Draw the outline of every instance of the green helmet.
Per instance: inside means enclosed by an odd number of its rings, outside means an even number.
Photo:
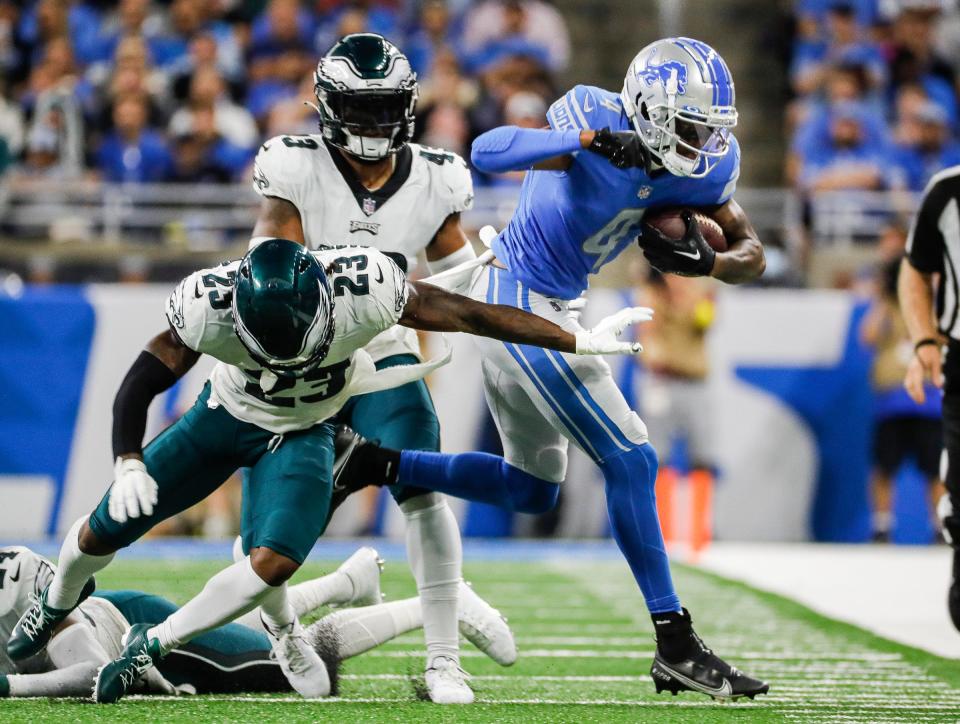
[[[338,41],[319,62],[315,74],[315,93],[318,103],[315,108],[320,115],[320,128],[323,135],[331,144],[362,160],[378,161],[398,151],[411,139],[414,129],[414,111],[419,93],[417,79],[406,56],[395,46],[380,35],[368,33],[346,35]]]
[[[246,254],[239,266],[235,283],[232,305],[235,332],[251,356],[265,367],[279,375],[298,377],[315,367],[325,358],[334,335],[334,302],[326,273],[314,256],[301,245],[285,239],[270,239],[260,243]]]

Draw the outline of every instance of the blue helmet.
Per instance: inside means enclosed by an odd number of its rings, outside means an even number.
[[[714,49],[702,42],[688,38],[678,37],[659,40],[647,46],[636,55],[629,68],[621,95],[623,106],[634,127],[653,156],[671,173],[678,176],[705,177],[729,151],[729,129],[737,124],[734,85],[728,66]]]

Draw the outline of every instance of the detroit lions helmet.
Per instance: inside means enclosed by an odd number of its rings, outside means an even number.
[[[301,377],[321,363],[328,353],[334,335],[335,325],[333,296],[327,275],[315,257],[301,245],[286,239],[269,239],[252,248],[242,260],[237,272],[232,303],[235,333],[252,358],[277,375],[287,377]]]
[[[320,126],[323,136],[333,145],[364,161],[373,162],[378,161],[401,149],[412,137],[414,129],[414,111],[418,96],[417,78],[407,58],[398,48],[381,36],[373,33],[358,33],[342,37],[319,62],[314,75],[317,103],[314,107],[320,115]]]
[[[647,46],[636,55],[627,72],[621,97],[624,109],[643,142],[658,161],[673,175],[699,178],[707,175],[729,150],[729,129],[737,124],[733,79],[727,65],[714,49],[702,42],[688,38],[678,37],[659,40]]]

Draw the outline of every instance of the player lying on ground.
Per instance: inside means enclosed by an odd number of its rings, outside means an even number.
[[[713,277],[732,284],[759,278],[764,268],[764,251],[748,218],[732,197],[739,173],[739,147],[730,130],[737,122],[732,76],[722,58],[706,44],[687,38],[668,38],[647,46],[633,59],[620,94],[589,86],[576,86],[551,106],[548,116],[551,129],[496,128],[473,142],[472,159],[478,170],[493,172],[527,169],[517,210],[504,230],[491,243],[496,259],[470,281],[473,299],[515,306],[574,330],[576,323],[570,304],[588,287],[589,278],[638,239],[649,262],[662,272]],[[716,697],[753,696],[767,691],[767,684],[740,672],[712,653],[697,636],[674,588],[657,514],[654,491],[658,463],[644,424],[626,402],[603,359],[570,356],[526,345],[478,339],[487,403],[500,433],[506,461],[531,474],[523,481],[516,476],[505,486],[491,484],[488,470],[473,462],[461,466],[425,453],[407,455],[382,478],[361,479],[408,483],[516,510],[539,513],[554,506],[566,471],[568,440],[582,448],[602,470],[612,532],[644,596],[656,632],[657,646],[651,673],[658,691],[695,690]],[[686,216],[686,232],[680,239],[670,239],[642,221],[648,208],[690,206],[706,210],[721,226],[729,249],[716,252],[704,237],[694,216]]]
[[[166,305],[170,328],[150,341],[123,381],[114,406],[113,444],[116,461],[116,479],[93,513],[76,521],[65,538],[54,579],[20,620],[7,643],[9,656],[18,661],[42,650],[57,624],[94,589],[93,574],[110,563],[116,550],[132,543],[157,523],[203,499],[239,467],[252,468],[244,481],[241,522],[244,558],[213,577],[196,597],[157,626],[135,625],[122,655],[99,673],[95,695],[98,701],[116,702],[134,681],[169,651],[259,605],[280,664],[294,688],[306,697],[328,696],[331,687],[326,669],[307,641],[287,595],[285,582],[299,567],[328,523],[332,490],[334,427],[326,422],[352,395],[410,382],[446,360],[377,370],[361,348],[379,333],[397,323],[420,329],[488,334],[513,341],[584,354],[637,352],[639,345],[618,339],[631,322],[648,318],[649,310],[626,309],[591,330],[567,331],[549,321],[510,307],[483,304],[424,283],[409,283],[392,259],[375,249],[347,247],[310,252],[291,240],[269,239],[254,247],[242,260],[192,274],[179,285]],[[171,386],[205,353],[220,360],[194,406],[141,451],[148,405],[155,395]]]
[[[90,697],[98,669],[123,650],[122,637],[133,624],[155,624],[177,610],[177,606],[164,598],[139,591],[97,590],[59,624],[45,650],[31,659],[14,663],[0,650],[0,697]],[[380,603],[380,561],[374,548],[360,548],[333,573],[290,587],[289,595],[297,617],[309,616],[325,605],[356,606],[331,613],[305,628],[305,635],[327,665],[335,694],[338,662],[365,652],[423,624],[419,598]],[[144,692],[164,694],[194,693],[287,692],[292,690],[278,663],[256,608],[232,623],[215,629],[174,650],[146,674],[137,687]],[[8,632],[53,576],[55,565],[24,546],[0,548],[0,574],[5,574],[6,583],[0,591],[0,631]],[[460,633],[501,665],[509,666],[516,660],[516,646],[504,618],[461,581],[458,617]],[[235,558],[243,557],[242,546],[236,545]]]
[[[411,269],[422,251],[430,273],[443,272],[476,257],[460,223],[460,214],[473,204],[472,176],[464,160],[454,153],[412,143],[419,86],[408,60],[391,42],[371,32],[344,36],[319,60],[314,75],[315,108],[320,118],[317,134],[272,137],[261,146],[254,165],[253,189],[263,197],[253,236],[287,238],[315,249],[336,238],[404,255]],[[467,703],[474,697],[460,670],[457,624],[457,586],[461,575],[462,551],[457,521],[442,495],[414,486],[397,486],[389,489],[405,518],[407,557],[423,604],[426,651],[425,687],[431,700],[438,703]],[[400,386],[351,398],[336,418],[361,434],[399,449],[440,450],[440,426],[426,382],[420,379]],[[374,338],[365,348],[378,369],[417,362],[421,353],[416,331],[395,327]]]

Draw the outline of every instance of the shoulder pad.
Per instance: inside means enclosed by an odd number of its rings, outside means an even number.
[[[608,97],[612,95],[601,89],[593,86],[577,85],[555,101],[547,111],[547,119],[553,130],[585,130],[602,128],[615,125],[609,115],[620,113],[619,100]]]
[[[173,331],[185,345],[196,352],[203,353],[213,344],[219,341],[218,337],[225,329],[232,330],[232,307],[233,286],[239,259],[213,268],[199,270],[189,275],[180,282],[167,299],[165,311],[168,322]]]
[[[311,154],[326,153],[325,149],[320,149],[322,144],[311,136],[276,136],[265,142],[260,148],[255,160],[253,174],[253,188],[259,195],[282,198],[298,206],[301,197],[300,188],[311,166]]]
[[[437,180],[436,186],[437,192],[447,206],[447,215],[472,209],[474,194],[472,178],[468,165],[460,155],[447,150],[411,144],[412,150],[427,163],[432,176]]]

